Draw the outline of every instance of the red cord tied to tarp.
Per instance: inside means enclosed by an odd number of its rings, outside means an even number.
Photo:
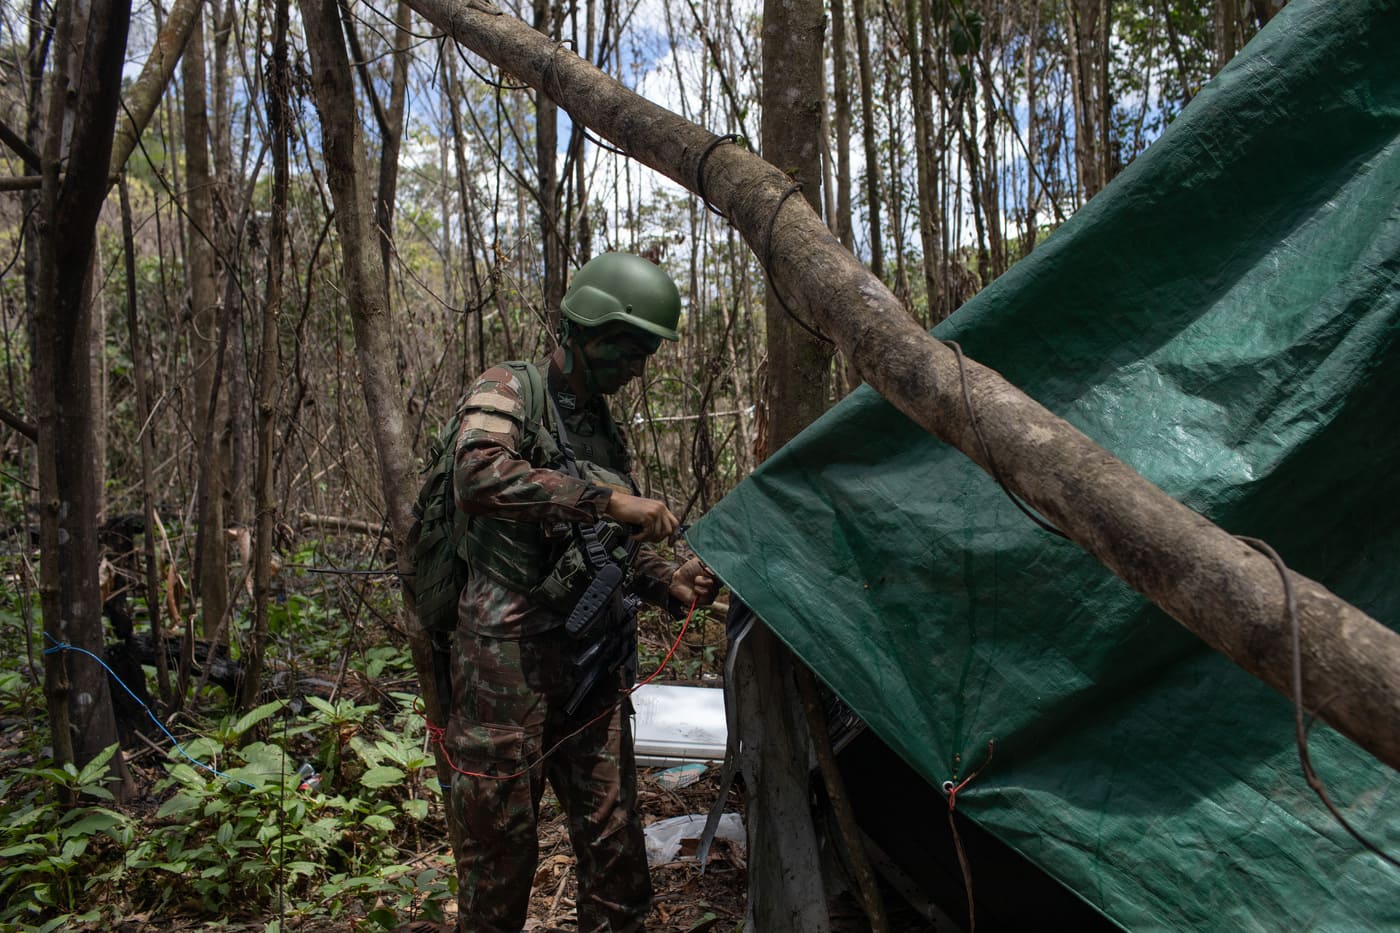
[[[961,791],[977,777],[990,763],[993,757],[995,739],[988,741],[988,754],[985,760],[970,774],[960,782],[955,783],[952,779],[943,783],[943,790],[948,796],[949,812],[955,811],[956,805],[956,796]]]
[[[948,818],[958,860],[962,871],[968,907],[968,925],[969,933],[975,933],[975,915],[971,872],[954,818],[957,794],[970,784],[990,763],[994,754],[994,739],[990,739],[987,746],[988,754],[982,763],[964,779],[959,782],[952,780],[944,782],[943,789],[948,796]]]

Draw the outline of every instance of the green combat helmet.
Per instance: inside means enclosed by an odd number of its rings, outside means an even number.
[[[663,339],[676,341],[680,338],[676,329],[681,309],[680,295],[676,285],[660,267],[643,257],[621,253],[604,253],[590,260],[576,272],[561,303],[561,310],[567,319],[585,328],[592,328],[615,322],[625,323]]]

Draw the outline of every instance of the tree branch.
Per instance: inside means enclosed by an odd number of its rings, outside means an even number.
[[[0,139],[16,153],[20,156],[28,168],[36,172],[41,172],[41,160],[39,154],[20,136],[4,122],[0,120]]]
[[[38,431],[37,426],[5,408],[0,406],[0,421],[21,434],[31,441],[37,443],[38,439]]]
[[[140,74],[130,88],[119,119],[119,126],[113,143],[109,172],[113,176],[119,175],[135,148],[138,139],[150,121],[167,87],[196,23],[201,6],[200,0],[176,0]]]

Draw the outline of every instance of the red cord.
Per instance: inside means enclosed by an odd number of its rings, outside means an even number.
[[[637,690],[653,681],[662,671],[670,660],[681,642],[695,611],[698,601],[698,595],[693,601],[684,620],[680,632],[660,665],[652,675],[629,689],[620,692],[628,696]]]
[[[988,755],[975,770],[959,783],[954,786],[947,787],[949,808],[950,812],[955,810],[956,797],[959,792],[977,777],[990,763],[994,754],[994,739],[988,741]],[[953,784],[950,780],[947,785]]]
[[[566,742],[612,713],[614,709],[610,706],[558,741],[534,761],[515,773],[503,775],[475,772],[463,769],[453,762],[445,745],[445,727],[435,725],[426,718],[426,711],[419,710],[424,719],[429,742],[439,748],[443,759],[453,772],[470,777],[493,780],[511,780],[527,775]],[[699,602],[697,597],[692,602],[679,633],[658,668],[644,680],[631,687],[619,691],[619,698],[630,694],[653,681],[664,669],[680,645]]]

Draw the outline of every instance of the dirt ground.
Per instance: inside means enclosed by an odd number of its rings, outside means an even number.
[[[651,867],[654,901],[646,928],[653,933],[691,933],[735,931],[744,915],[747,882],[745,853],[742,846],[722,838],[716,840],[703,875],[693,857],[693,844],[685,845],[675,861]],[[540,857],[526,930],[575,929],[577,881],[564,815],[556,810],[540,827]],[[720,768],[717,764],[710,766],[695,784],[675,790],[664,788],[656,776],[664,769],[641,769],[638,784],[639,805],[645,826],[667,818],[689,814],[707,814],[718,793]],[[742,793],[731,790],[726,811],[742,812]]]

